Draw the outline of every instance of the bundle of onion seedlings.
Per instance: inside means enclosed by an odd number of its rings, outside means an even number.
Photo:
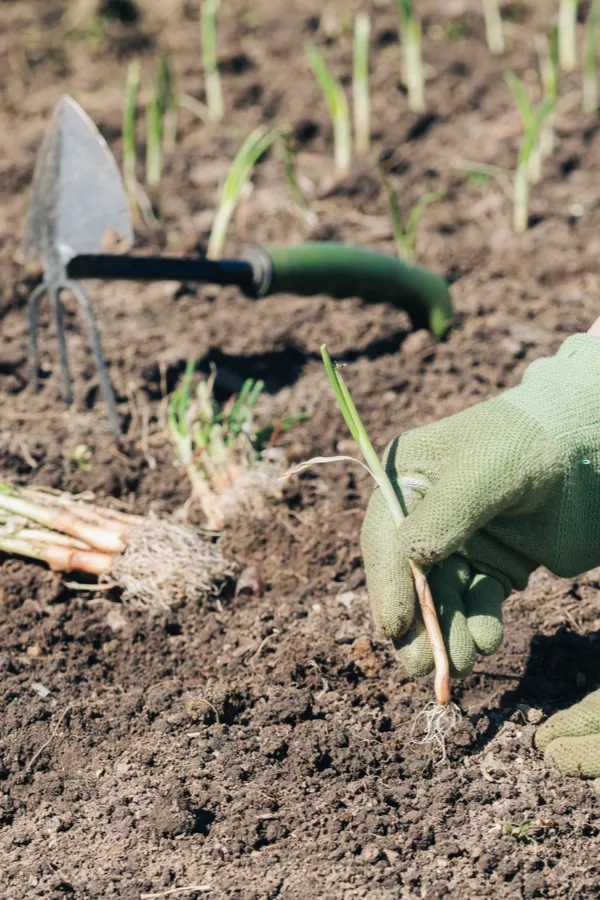
[[[264,382],[247,378],[237,396],[232,396],[222,407],[215,399],[214,392],[216,373],[214,369],[208,378],[201,378],[192,392],[195,361],[190,359],[180,385],[170,397],[167,414],[168,434],[177,454],[178,461],[184,468],[192,486],[192,498],[198,501],[204,514],[208,530],[218,531],[237,517],[260,518],[267,512],[270,500],[277,498],[280,493],[278,478],[285,461],[283,452],[274,446],[278,436],[295,422],[305,419],[306,415],[286,417],[273,424],[260,427],[257,422],[256,405],[264,387]]]
[[[451,700],[449,663],[434,603],[425,573],[421,566],[410,560],[410,565],[425,625],[432,649],[435,665],[434,687],[437,702],[428,703],[418,715],[415,726],[423,719],[425,726],[425,733],[422,743],[436,743],[445,759],[445,739],[463,718],[460,710]],[[365,467],[379,487],[387,503],[396,527],[400,526],[404,518],[401,502],[392,483],[371,442],[347,387],[337,368],[333,365],[325,344],[322,344],[321,351],[326,370],[344,419],[364,459],[364,463],[350,456],[316,457],[289,469],[283,477],[288,477],[316,464],[346,460],[358,462]]]
[[[45,562],[53,571],[63,573],[78,572],[96,576],[103,585],[119,587],[123,602],[138,608],[167,608],[187,598],[202,598],[216,591],[219,585],[232,571],[231,565],[221,554],[213,542],[205,540],[192,528],[153,517],[134,516],[111,508],[105,508],[73,495],[37,488],[25,488],[0,482],[0,551]]]

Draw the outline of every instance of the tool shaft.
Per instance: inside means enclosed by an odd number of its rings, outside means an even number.
[[[246,290],[251,290],[254,278],[252,265],[243,260],[209,260],[204,258],[138,257],[123,255],[99,254],[77,255],[67,265],[68,276],[75,279],[94,278],[110,280],[159,281],[195,281],[223,285],[234,285]]]

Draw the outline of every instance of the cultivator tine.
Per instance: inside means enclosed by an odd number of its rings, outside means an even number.
[[[39,304],[41,299],[48,290],[48,286],[46,282],[42,282],[32,293],[29,298],[28,303],[29,343],[28,362],[30,388],[34,394],[38,389],[38,381],[39,361],[37,337],[38,317]]]
[[[73,401],[72,384],[69,366],[64,325],[64,307],[60,296],[62,289],[62,285],[52,286],[51,293],[52,306],[55,322],[56,334],[58,346],[60,366],[63,380],[63,394],[66,405],[71,405]]]
[[[94,359],[102,393],[108,409],[108,417],[113,430],[120,434],[121,428],[114,394],[109,377],[91,304],[88,297],[78,283],[69,279],[63,282],[61,286],[71,291],[79,302],[90,345]]]

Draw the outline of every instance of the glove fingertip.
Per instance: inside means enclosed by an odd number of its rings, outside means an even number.
[[[536,731],[534,735],[533,742],[534,748],[543,753],[544,754],[552,739],[552,735],[551,730],[547,728],[547,723],[543,723]]]
[[[458,666],[453,657],[449,657],[450,667],[450,674],[452,678],[463,679],[471,674],[476,661],[476,651],[474,647],[465,649],[460,656],[460,662]]]
[[[418,616],[408,631],[400,640],[394,640],[393,645],[397,656],[409,675],[416,677],[430,674],[434,669],[434,660],[430,642],[422,620]]]
[[[504,630],[502,616],[502,606],[506,593],[502,585],[496,578],[479,573],[475,577],[465,596],[465,603],[469,630],[479,652],[485,656],[491,655],[499,648],[504,636]]]
[[[492,616],[469,616],[467,620],[470,633],[479,652],[484,656],[489,656],[496,652],[502,643],[504,636],[504,629],[502,621]]]

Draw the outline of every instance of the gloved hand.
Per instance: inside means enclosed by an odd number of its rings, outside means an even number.
[[[600,690],[592,693],[579,703],[554,715],[538,729],[534,739],[535,746],[543,752],[547,764],[564,774],[599,779],[595,784],[596,789],[600,794]]]
[[[472,669],[477,653],[492,654],[498,647],[503,637],[502,604],[512,589],[524,589],[530,573],[541,564],[560,576],[574,576],[600,564],[600,339],[579,333],[568,338],[554,357],[538,360],[529,366],[520,385],[486,402],[434,424],[415,429],[393,440],[385,452],[385,464],[392,481],[400,486],[409,515],[399,528],[395,527],[381,492],[376,488],[369,503],[361,538],[369,593],[376,621],[384,635],[392,638],[402,662],[411,674],[423,675],[434,669],[431,650],[415,598],[408,559],[426,566],[435,564],[428,574],[454,677],[465,677]]]

